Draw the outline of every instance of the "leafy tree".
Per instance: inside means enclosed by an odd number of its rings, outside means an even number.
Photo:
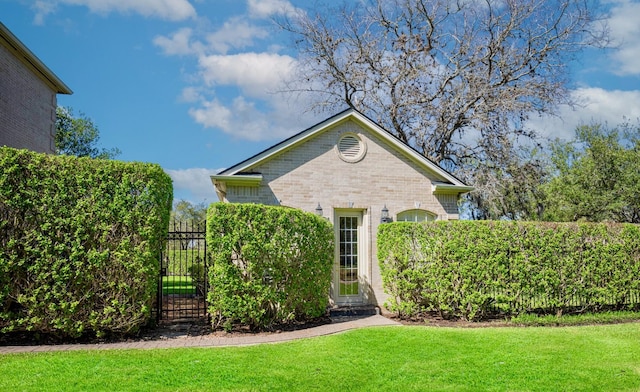
[[[58,154],[74,155],[80,157],[87,157],[103,159],[113,159],[120,154],[120,150],[116,148],[108,149],[97,147],[99,136],[99,132],[97,127],[89,117],[82,113],[77,117],[74,116],[72,108],[61,107],[57,107],[56,112],[56,131],[55,140],[56,150]]]
[[[505,187],[530,193],[531,188],[521,188],[522,182],[504,173],[525,170],[532,164],[536,165],[534,172],[544,174],[544,168],[534,159],[520,160],[519,139],[535,140],[537,135],[523,125],[530,115],[554,113],[558,104],[572,104],[568,77],[570,63],[581,50],[590,46],[604,46],[609,43],[606,25],[599,23],[601,15],[589,0],[508,0],[502,1],[480,0],[457,1],[445,0],[372,0],[347,4],[337,8],[323,8],[278,22],[282,28],[290,32],[301,55],[300,73],[290,89],[303,85],[305,90],[320,94],[319,106],[333,109],[347,105],[357,109],[383,125],[399,138],[421,151],[424,155],[478,189],[469,200],[471,208],[480,209],[480,216],[492,216],[506,199],[491,199],[493,182],[480,180],[486,178],[508,181]],[[540,178],[524,182],[526,186],[539,184]],[[509,205],[505,210],[518,209]]]
[[[632,125],[626,123],[612,129],[602,124],[583,125],[576,129],[576,138],[573,142],[565,143],[556,140],[553,146],[552,160],[555,167],[556,175],[550,182],[543,187],[547,197],[546,209],[544,215],[546,220],[569,221],[583,220],[594,221],[608,221],[640,223],[640,124]]]
[[[174,203],[172,212],[171,213],[171,222],[184,222],[192,224],[201,224],[206,220],[207,208],[204,202],[195,204],[183,199]]]
[[[207,210],[205,203],[199,203],[195,204],[185,200],[180,200],[174,203],[170,218],[170,231],[181,233],[184,229],[191,230],[205,230],[205,226]],[[173,235],[173,238],[178,241],[180,249],[185,250],[189,248],[199,248],[204,245],[204,241],[192,240],[189,234],[182,233]]]

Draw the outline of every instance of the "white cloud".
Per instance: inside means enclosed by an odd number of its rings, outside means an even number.
[[[248,0],[249,14],[255,18],[268,18],[275,15],[294,15],[301,11],[292,5],[289,1],[283,0]]]
[[[612,37],[620,46],[613,51],[612,58],[618,63],[617,73],[624,75],[639,75],[640,73],[640,42],[640,2],[635,2],[627,0],[618,0],[612,9],[609,21]]]
[[[575,128],[579,125],[594,122],[605,122],[612,126],[618,125],[625,118],[633,120],[640,118],[640,91],[605,90],[600,88],[578,88],[572,93],[573,97],[581,102],[581,107],[573,109],[561,106],[558,118],[554,117],[534,118],[527,124],[539,132],[542,136],[552,138],[571,139],[574,135]]]
[[[251,101],[241,96],[237,96],[228,106],[216,99],[201,102],[200,107],[190,109],[189,113],[197,123],[201,124],[206,128],[213,128],[238,138],[253,141],[281,139],[303,130],[318,120],[317,116],[300,110],[301,105],[299,100],[294,101],[285,99],[275,100],[268,103],[268,109],[259,108],[260,101]]]
[[[165,169],[165,172],[173,179],[174,193],[174,200],[184,199],[195,203],[204,202],[209,203],[218,201],[214,188],[210,179],[210,176],[220,171],[220,169],[192,168],[188,169]]]
[[[153,41],[154,44],[162,49],[164,54],[181,56],[186,55],[194,55],[203,56],[211,52],[224,55],[232,49],[242,49],[253,45],[256,39],[268,37],[268,32],[263,28],[249,23],[239,17],[235,17],[226,21],[220,29],[210,33],[203,33],[199,34],[191,28],[186,27],[178,30],[167,36],[156,36]],[[198,35],[204,35],[204,38],[199,39]]]
[[[226,21],[220,29],[212,33],[207,36],[207,41],[212,49],[218,53],[225,54],[231,49],[241,49],[253,45],[256,38],[264,38],[268,36],[268,32],[264,28],[251,24],[239,17],[235,17]]]
[[[239,96],[234,99],[230,106],[225,106],[217,100],[203,102],[200,108],[190,110],[190,113],[195,120],[207,128],[217,128],[228,134],[232,135],[239,138],[254,141],[266,139],[273,137],[273,133],[280,133],[284,130],[275,130],[273,124],[270,124],[269,114],[257,109],[254,102],[248,101],[243,97]]]
[[[191,40],[192,32],[192,28],[181,28],[168,37],[162,36],[156,36],[153,40],[154,44],[162,49],[164,54],[169,55],[177,55],[179,56],[197,53],[199,49],[197,43],[192,45]]]
[[[34,24],[38,25],[42,25],[46,16],[50,14],[55,12],[56,4],[48,1],[39,0],[34,2],[34,3],[31,7],[35,12],[34,20]]]
[[[227,133],[231,133],[231,123],[233,115],[231,111],[217,100],[207,101],[205,99],[202,103],[200,108],[195,109],[193,108],[189,110],[189,114],[193,117],[196,122],[201,124],[206,128],[218,128]]]
[[[254,141],[281,138],[304,129],[314,118],[300,114],[301,97],[291,104],[284,95],[279,93],[297,65],[296,58],[278,53],[281,47],[273,46],[260,52],[246,50],[270,38],[265,24],[257,19],[266,19],[272,16],[297,13],[301,12],[288,1],[278,0],[248,0],[246,14],[229,18],[220,25],[212,27],[206,18],[200,19],[194,28],[182,28],[167,36],[157,36],[153,42],[167,55],[179,56],[192,55],[197,59],[198,73],[190,85],[182,90],[179,101],[193,103],[189,111],[190,116],[203,127],[218,130],[238,138]]]
[[[300,108],[307,107],[304,103],[308,96],[283,93],[284,83],[295,70],[297,63],[295,59],[289,56],[270,53],[256,53],[249,52],[231,55],[213,55],[200,57],[199,63],[202,79],[206,85],[215,88],[223,86],[231,86],[239,89],[240,93],[230,100],[223,101],[218,98],[205,100],[200,93],[200,105],[190,109],[189,113],[196,122],[207,128],[217,129],[238,138],[254,141],[283,138],[299,131],[310,125],[316,118],[308,113],[303,113]]]
[[[255,53],[250,52],[231,55],[214,55],[201,57],[199,61],[204,82],[209,86],[224,85],[236,85],[246,94],[252,97],[259,97],[265,99],[273,99],[272,93],[280,88],[284,78],[292,72],[296,61],[291,56],[268,53]]]
[[[192,103],[197,102],[203,100],[200,90],[198,87],[191,86],[183,89],[178,101],[183,102]]]
[[[39,0],[35,5],[36,14],[35,21],[42,21],[45,16],[53,11],[57,5],[63,4],[67,5],[86,6],[91,12],[98,13],[107,14],[111,12],[128,13],[135,13],[147,17],[154,17],[167,20],[176,21],[184,20],[195,17],[196,13],[195,9],[188,0]]]

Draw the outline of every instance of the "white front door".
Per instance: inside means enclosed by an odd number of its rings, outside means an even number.
[[[333,288],[333,300],[338,305],[359,304],[363,302],[363,294],[364,286],[363,272],[365,264],[363,248],[362,243],[364,238],[362,224],[362,212],[338,211],[336,214],[335,235],[336,251],[334,267]]]

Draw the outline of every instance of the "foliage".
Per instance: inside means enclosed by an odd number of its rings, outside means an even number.
[[[7,391],[111,391],[115,389],[126,391],[334,391],[527,391],[637,391],[640,384],[637,361],[640,356],[640,323],[618,325],[551,328],[442,328],[409,326],[403,327],[366,328],[333,335],[284,343],[210,349],[192,348],[137,350],[87,350],[3,355],[0,360],[0,389]]]
[[[99,139],[99,131],[97,127],[89,117],[82,113],[78,117],[74,117],[72,108],[56,107],[56,131],[55,138],[56,152],[59,154],[72,155],[80,157],[87,157],[105,159],[113,159],[120,154],[120,150],[116,148],[108,149],[101,149],[96,146]]]
[[[0,272],[0,328],[3,332],[24,330],[73,336],[94,332],[99,335],[108,332],[132,332],[147,322],[157,288],[158,252],[165,238],[172,195],[171,179],[156,165],[39,154],[27,151],[2,148],[0,152]]]
[[[492,199],[492,181],[482,181],[483,176],[506,182],[511,192],[528,192],[534,188],[520,186],[537,183],[519,181],[502,171],[512,167],[525,169],[532,161],[519,159],[518,139],[536,140],[538,135],[524,125],[530,116],[554,113],[559,104],[572,104],[569,75],[571,63],[585,47],[608,45],[608,30],[601,20],[605,17],[595,2],[579,0],[461,1],[439,0],[375,0],[316,9],[279,22],[281,27],[290,33],[301,56],[298,76],[289,89],[318,93],[318,108],[354,107],[379,123],[429,158],[476,188],[474,208],[488,208],[482,214],[492,216],[493,211],[502,209],[491,204],[518,201],[518,197]],[[516,204],[505,209],[511,211],[520,206]]]
[[[206,275],[206,267],[204,263],[198,262],[200,263],[194,263],[188,267],[188,270],[191,278],[195,285],[197,294],[203,296],[207,296]]]
[[[168,258],[168,270],[177,273],[182,274],[186,271],[181,271],[186,264],[190,264],[189,259],[192,263],[195,259],[202,260],[204,255],[205,243],[204,239],[194,238],[194,232],[204,232],[206,229],[206,220],[207,208],[204,203],[194,204],[185,200],[179,200],[173,204],[169,225],[170,238],[166,255]]]
[[[577,127],[575,142],[564,143],[557,140],[554,145],[552,158],[557,174],[544,188],[548,200],[546,204],[544,219],[559,221],[574,221],[578,220],[640,223],[640,125],[622,124],[614,129],[602,124],[593,124]]]
[[[213,267],[209,269],[209,309],[216,327],[222,325],[226,328],[237,322],[256,328],[267,328],[271,325],[321,316],[326,312],[333,260],[333,231],[329,222],[313,214],[289,208],[251,204],[214,203],[209,209],[207,223],[207,247],[213,258]]]
[[[496,311],[512,314],[539,311],[559,314],[570,311],[596,311],[640,302],[640,227],[628,224],[544,223],[493,221],[443,221],[420,224],[398,222],[380,226],[378,234],[378,254],[385,291],[391,295],[386,306],[403,317],[416,317],[427,311],[436,311],[445,316],[474,320]]]
[[[199,203],[195,204],[182,199],[174,203],[171,213],[171,223],[186,223],[192,225],[197,225],[206,221],[207,207],[204,203]]]
[[[163,265],[168,275],[186,275],[191,274],[191,265],[204,265],[206,255],[207,259],[205,263],[210,264],[210,255],[205,252],[205,240],[186,240],[188,234],[172,236],[171,238],[182,238],[179,240],[173,239],[169,239],[163,255]]]
[[[626,311],[614,311],[612,312],[592,313],[572,315],[547,315],[525,314],[514,317],[509,320],[510,324],[521,326],[568,326],[583,325],[606,324],[640,321],[640,312]]]

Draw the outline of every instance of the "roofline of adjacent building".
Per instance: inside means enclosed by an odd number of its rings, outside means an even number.
[[[73,91],[57,76],[32,52],[0,21],[0,42],[14,52],[20,60],[33,70],[37,74],[51,87],[59,94],[73,94]]]

